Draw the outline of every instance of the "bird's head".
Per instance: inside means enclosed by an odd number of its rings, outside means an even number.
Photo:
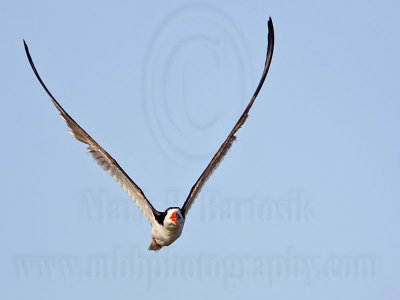
[[[179,226],[184,223],[184,218],[180,208],[168,208],[166,211],[166,215],[164,221],[164,226],[172,227],[177,226]]]

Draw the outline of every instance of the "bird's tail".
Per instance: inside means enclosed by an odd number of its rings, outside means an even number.
[[[149,250],[158,251],[163,247],[159,245],[155,240],[156,239],[152,239],[152,241],[148,249]]]

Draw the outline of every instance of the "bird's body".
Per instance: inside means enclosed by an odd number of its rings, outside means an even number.
[[[155,209],[143,192],[129,176],[125,172],[111,155],[105,150],[77,123],[73,119],[62,107],[48,89],[42,80],[34,64],[25,41],[24,42],[25,50],[32,69],[40,83],[47,93],[58,110],[61,116],[66,122],[70,129],[71,134],[79,141],[87,145],[87,150],[99,165],[113,177],[129,195],[135,202],[149,221],[152,227],[152,238],[149,250],[159,251],[162,247],[168,246],[180,237],[183,229],[188,212],[199,193],[207,180],[222,160],[232,145],[236,138],[235,134],[245,122],[249,112],[264,82],[269,69],[272,57],[274,45],[274,33],[272,21],[270,18],[268,24],[269,33],[268,36],[268,46],[266,60],[263,72],[259,83],[254,94],[246,108],[230,133],[196,182],[191,189],[182,207],[171,207],[162,212]]]
[[[175,207],[173,208],[168,208],[165,213],[165,217],[158,222],[158,220],[152,224],[152,241],[149,247],[149,250],[158,250],[162,248],[160,247],[168,246],[174,242],[175,240],[179,238],[182,232],[185,223],[185,219],[180,208]],[[174,215],[175,217],[170,218]]]

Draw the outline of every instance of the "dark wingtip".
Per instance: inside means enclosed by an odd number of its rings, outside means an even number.
[[[24,39],[23,38],[24,47],[26,54],[31,65],[32,65],[33,61],[32,63],[32,59],[29,52],[28,46]]]
[[[58,109],[59,104],[58,103],[55,99],[54,97],[48,89],[41,78],[34,64],[33,60],[31,56],[27,45],[25,41],[26,40],[23,40],[24,44],[25,52],[31,67],[35,75],[42,86],[52,100],[56,105]]]
[[[28,51],[28,47],[24,39],[23,40],[25,51]]]
[[[273,24],[272,19],[270,16],[268,22],[268,27],[271,32],[271,28],[273,31]]]

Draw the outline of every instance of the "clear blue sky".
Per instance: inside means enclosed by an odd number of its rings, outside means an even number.
[[[257,1],[111,1],[1,1],[0,6],[0,100],[0,126],[2,169],[0,176],[0,299],[132,299],[160,297],[175,299],[243,299],[259,297],[265,299],[399,299],[400,229],[400,97],[399,73],[400,33],[399,4],[395,1]],[[150,240],[150,225],[130,199],[108,175],[99,168],[85,152],[85,147],[69,136],[66,127],[32,73],[24,53],[22,39],[26,40],[40,73],[50,89],[69,113],[106,149],[111,153],[144,191],[158,209],[182,204],[191,187],[238,118],[256,86],[263,67],[267,43],[267,18],[273,17],[276,39],[274,56],[268,78],[248,119],[231,151],[209,181],[189,214],[182,237],[172,245],[157,253],[146,251]]]

